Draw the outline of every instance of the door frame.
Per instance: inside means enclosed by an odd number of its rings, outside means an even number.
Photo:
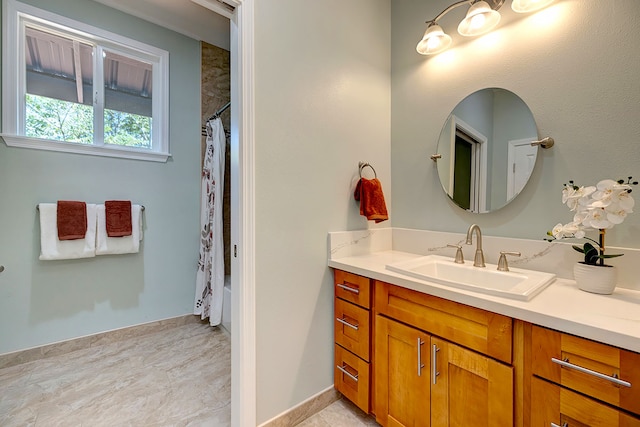
[[[514,197],[519,193],[514,193],[515,179],[513,171],[508,168],[512,168],[515,161],[515,149],[517,146],[530,145],[536,138],[524,138],[526,139],[510,140],[508,142],[508,148],[507,171],[507,182],[506,201],[508,202]]]
[[[450,173],[448,194],[453,195],[455,156],[455,147],[456,131],[459,129],[471,137],[478,142],[479,148],[472,147],[472,163],[480,171],[474,175],[477,177],[472,177],[472,191],[474,195],[473,199],[478,202],[471,201],[471,211],[479,213],[486,212],[487,192],[487,173],[488,151],[487,137],[455,115],[452,115],[451,125],[450,158]]]
[[[255,148],[254,25],[254,0],[191,0],[196,3],[230,19],[231,103],[231,160],[230,164],[231,182],[231,244],[234,249],[231,261],[231,389],[231,426],[256,426],[256,348],[255,287]],[[218,2],[222,1],[236,9],[231,12]]]

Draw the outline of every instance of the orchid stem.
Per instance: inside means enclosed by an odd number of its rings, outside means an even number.
[[[604,259],[603,257],[605,250],[604,242],[605,238],[605,234],[606,230],[604,229],[600,229],[599,232],[599,246],[600,246],[599,250],[600,256],[600,260],[599,258],[600,265],[604,265]]]

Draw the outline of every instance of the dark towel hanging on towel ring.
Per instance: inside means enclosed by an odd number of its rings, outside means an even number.
[[[359,175],[361,179],[362,177],[362,172],[365,167],[370,167],[374,174],[374,178],[377,178],[377,174],[374,168],[369,163],[361,162],[359,164]]]
[[[360,214],[368,218],[366,220],[373,220],[377,223],[388,219],[388,215],[381,184],[377,178],[377,174],[374,168],[369,163],[359,162],[359,173],[360,179],[357,184],[354,193],[355,200],[360,202]],[[362,177],[362,172],[365,167],[370,167],[374,173],[374,178],[370,180]]]

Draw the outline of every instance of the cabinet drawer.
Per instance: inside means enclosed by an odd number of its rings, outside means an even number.
[[[640,415],[640,354],[635,353],[615,347],[533,325],[532,330],[532,372],[536,375]]]
[[[336,389],[366,413],[369,413],[369,387],[370,365],[366,362],[338,345],[335,345],[335,357],[334,380]]]
[[[335,296],[365,308],[370,308],[371,303],[370,298],[370,279],[350,273],[339,270],[335,270],[334,279]]]
[[[365,360],[369,362],[370,332],[370,324],[369,311],[348,302],[335,298],[335,311],[334,330],[335,342]]]
[[[381,282],[375,280],[375,307],[377,312],[411,325],[428,332],[497,359],[511,365],[512,357],[512,319],[508,317],[404,288]]]
[[[554,425],[559,426],[620,427],[640,427],[640,420],[617,409],[547,381],[534,377],[532,381],[531,394],[532,398],[531,413],[531,426],[547,426]]]

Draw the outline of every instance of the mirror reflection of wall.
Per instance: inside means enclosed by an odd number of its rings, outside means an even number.
[[[521,191],[532,173],[537,153],[537,147],[531,147],[530,142],[537,139],[537,132],[533,115],[525,103],[516,95],[504,89],[490,88],[480,90],[468,96],[457,105],[449,116],[442,129],[438,144],[438,153],[442,156],[437,165],[439,177],[444,190],[455,203],[462,208],[471,212],[482,213],[489,212],[503,207]]]

